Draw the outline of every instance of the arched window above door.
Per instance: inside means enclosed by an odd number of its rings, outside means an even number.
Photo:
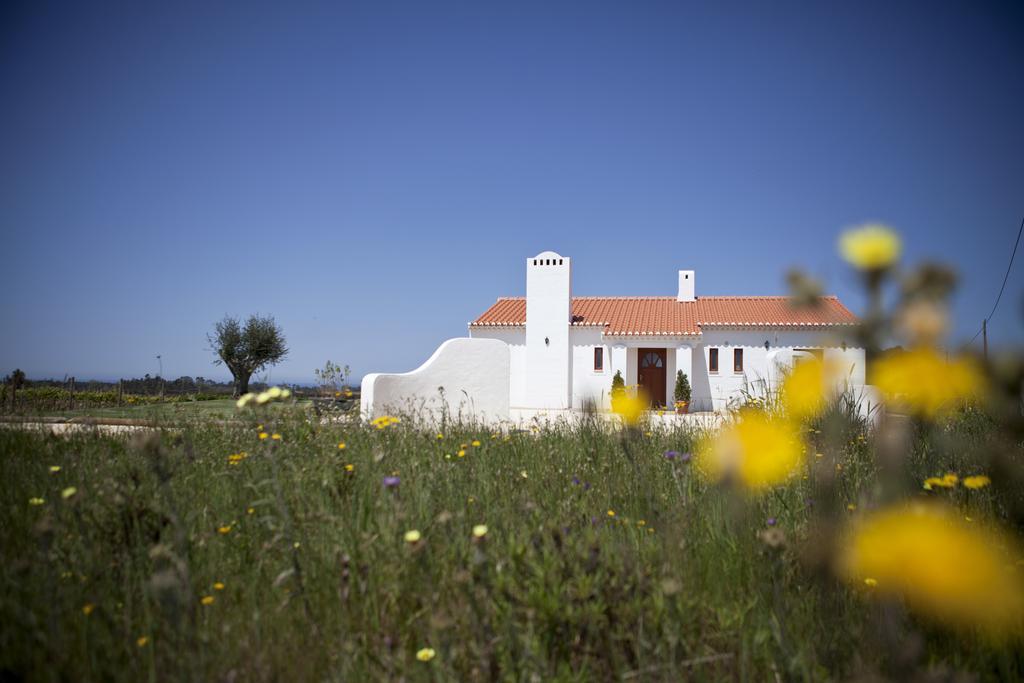
[[[644,368],[651,367],[655,367],[659,368],[663,367],[663,360],[660,354],[653,352],[647,352],[642,358],[640,367]]]

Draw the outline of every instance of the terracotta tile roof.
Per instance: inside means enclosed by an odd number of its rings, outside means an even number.
[[[576,326],[602,326],[606,335],[698,335],[704,327],[810,327],[857,324],[857,318],[834,296],[821,297],[819,306],[799,308],[793,307],[790,297],[774,296],[721,296],[697,298],[694,302],[679,302],[673,297],[573,297],[572,302],[572,324]],[[523,326],[526,319],[526,299],[521,297],[499,299],[469,326]]]

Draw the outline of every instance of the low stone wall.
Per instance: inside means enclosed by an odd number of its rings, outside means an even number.
[[[446,408],[451,416],[471,417],[488,422],[509,419],[510,353],[507,343],[494,339],[456,338],[445,341],[424,364],[411,372],[394,374],[374,373],[364,376],[361,387],[361,411],[364,418],[371,419],[390,413],[427,413],[438,415]]]

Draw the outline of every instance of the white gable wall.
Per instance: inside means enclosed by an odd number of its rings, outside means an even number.
[[[510,367],[510,373],[509,400],[512,407],[521,408],[527,406],[526,391],[527,374],[526,367],[526,335],[524,327],[474,327],[470,326],[469,331],[470,338],[479,338],[496,339],[504,342],[509,345]]]

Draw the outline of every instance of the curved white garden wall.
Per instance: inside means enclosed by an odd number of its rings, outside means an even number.
[[[446,403],[451,416],[472,416],[486,420],[507,419],[509,415],[510,373],[510,353],[508,343],[494,339],[470,338],[456,338],[445,341],[423,365],[408,373],[374,373],[364,376],[361,387],[361,410],[364,418],[373,418],[390,413],[427,410],[438,415]],[[443,400],[440,390],[441,386],[444,391]]]

